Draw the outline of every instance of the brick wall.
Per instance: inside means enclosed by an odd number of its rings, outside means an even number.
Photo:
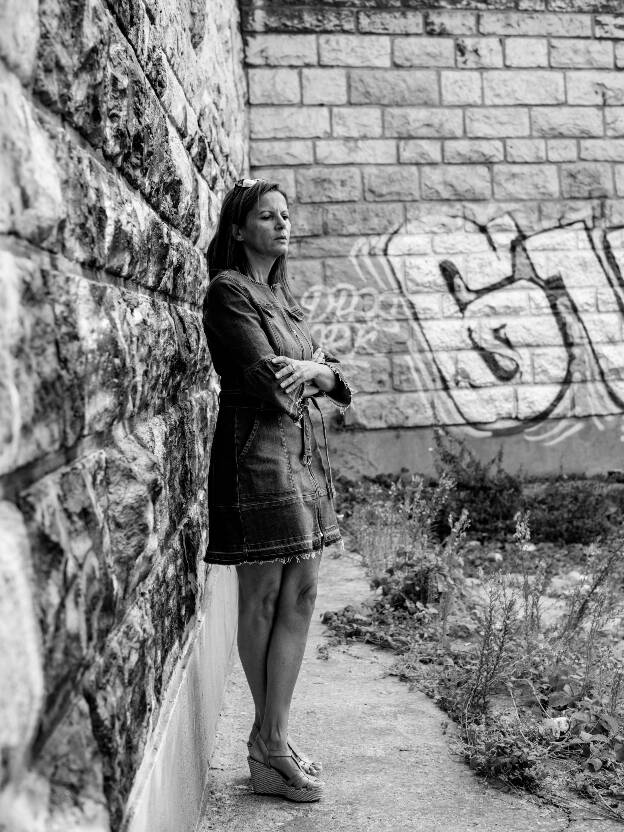
[[[202,325],[201,304],[208,280],[204,256],[223,192],[246,166],[245,88],[238,11],[234,0],[73,0],[10,0],[0,5],[0,604],[0,825],[14,832],[118,828],[137,768],[153,740],[166,687],[192,637],[205,586],[206,488],[215,391]]]
[[[590,0],[508,0],[489,2],[307,2],[283,4],[267,0],[243,6],[251,115],[251,162],[256,175],[280,180],[292,198],[296,240],[291,250],[294,282],[320,341],[342,353],[359,392],[346,424],[358,432],[351,444],[354,468],[363,466],[362,449],[383,441],[365,431],[453,425],[470,437],[501,438],[537,471],[547,454],[550,468],[586,465],[584,454],[569,455],[570,444],[602,438],[592,462],[602,468],[611,461],[624,406],[624,350],[622,346],[624,243],[624,14],[616,14],[621,3]],[[428,437],[409,461],[422,468]],[[382,454],[374,464],[391,466]]]

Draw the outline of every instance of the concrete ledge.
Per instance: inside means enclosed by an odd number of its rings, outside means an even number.
[[[198,822],[210,758],[213,750],[216,726],[220,711],[236,633],[237,585],[235,570],[214,566],[208,575],[203,604],[194,637],[188,646],[166,693],[159,722],[149,741],[141,768],[137,774],[129,800],[123,827],[124,832],[172,832],[176,830],[193,830]]]

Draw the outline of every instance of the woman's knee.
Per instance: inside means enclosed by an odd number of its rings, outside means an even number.
[[[244,615],[272,621],[274,617],[278,599],[280,594],[281,578],[281,573],[278,572],[274,575],[263,574],[254,576],[256,580],[239,580],[239,612]]]
[[[317,583],[316,576],[296,583],[289,586],[286,591],[282,591],[279,599],[280,613],[289,616],[294,616],[305,619],[311,618],[315,605],[317,594]]]

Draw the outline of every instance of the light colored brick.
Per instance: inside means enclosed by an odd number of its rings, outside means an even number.
[[[439,104],[437,77],[435,71],[393,70],[352,70],[350,80],[350,103],[357,104],[416,105]]]
[[[408,37],[394,38],[393,52],[395,65],[402,66],[432,67],[437,66],[455,66],[455,46],[452,38]]]
[[[532,163],[541,162],[546,160],[546,152],[545,141],[542,139],[507,139],[505,143],[506,147],[506,155],[507,161],[517,163]]]
[[[254,177],[260,178],[280,185],[281,189],[285,192],[289,202],[293,202],[296,196],[295,181],[295,171],[293,168],[271,167],[258,167],[251,170]]]
[[[547,137],[570,136],[578,137],[599,136],[603,135],[603,121],[601,109],[590,107],[540,107],[531,109],[531,120],[534,135]]]
[[[382,136],[382,113],[380,108],[367,107],[332,108],[332,136],[343,138],[376,138]]]
[[[369,33],[410,34],[420,34],[423,30],[422,13],[415,11],[394,10],[390,11],[372,11],[358,11],[358,28],[360,32]]]
[[[566,71],[566,81],[568,100],[569,104],[592,105],[619,105],[624,104],[624,73],[604,70],[584,71]]]
[[[577,143],[575,139],[549,139],[546,143],[548,160],[553,162],[576,161],[577,157]]]
[[[498,162],[504,159],[503,141],[492,139],[482,139],[478,140],[472,139],[460,139],[444,141],[444,162],[453,164],[462,163],[460,164],[481,163]]]
[[[597,161],[609,161],[624,162],[624,139],[619,139],[609,138],[607,139],[589,139],[581,140],[579,144],[579,158],[582,160]]]
[[[508,107],[501,107],[496,109],[486,108],[471,108],[466,110],[466,132],[468,136],[477,137],[509,137],[528,136],[530,132],[529,112],[526,108]]]
[[[290,69],[251,68],[248,73],[249,85],[249,100],[251,104],[298,104],[301,99],[299,76],[298,70]]]
[[[542,13],[526,14],[511,12],[481,12],[479,16],[479,30],[482,34],[503,35],[516,35],[537,36],[550,35],[558,37],[592,37],[592,23],[590,15],[580,14],[546,14]]]
[[[434,164],[442,161],[442,156],[441,141],[427,140],[410,139],[399,141],[399,162],[406,163],[423,164],[425,163]]]
[[[561,194],[563,198],[597,198],[605,196],[610,196],[613,192],[612,171],[610,165],[605,163],[578,163],[561,166]]]
[[[563,39],[553,38],[550,42],[550,62],[552,67],[580,68],[584,67],[593,68],[612,68],[614,63],[613,43],[606,41],[598,41],[587,39]]]
[[[442,104],[446,106],[451,105],[477,105],[482,103],[482,88],[481,75],[478,71],[461,70],[457,71],[441,71],[441,84]]]
[[[387,233],[400,225],[404,219],[404,209],[402,204],[388,203],[357,203],[352,205],[329,205],[325,207],[325,224],[330,233],[342,235],[378,234]]]
[[[461,67],[475,68],[494,67],[502,67],[503,61],[502,45],[498,38],[480,38],[460,38],[456,40],[456,49],[457,65]]]
[[[344,371],[356,393],[377,393],[391,390],[391,366],[389,357],[383,356],[368,356],[364,358],[358,358],[350,356],[343,359]]]
[[[330,132],[329,113],[328,109],[317,107],[256,107],[250,111],[250,130],[251,138],[303,138],[328,136]]]
[[[436,416],[433,410],[430,392],[412,392],[408,393],[360,394],[352,408],[353,412],[349,418],[349,425],[364,429],[421,427],[436,424]],[[374,352],[376,344],[372,343],[370,352]]]
[[[257,34],[246,37],[245,59],[248,65],[285,66],[316,65],[318,61],[316,35],[310,34]]]
[[[507,38],[505,41],[505,65],[509,67],[544,67],[548,66],[548,41],[544,38],[526,38]]]
[[[607,136],[624,136],[624,107],[609,107],[604,109],[605,123],[605,131]]]
[[[259,166],[311,164],[314,160],[313,141],[296,140],[292,141],[255,141],[250,142],[250,164],[255,167]]]
[[[314,69],[302,69],[302,91],[304,104],[347,104],[347,84],[346,71],[342,69]]]
[[[484,72],[484,103],[495,105],[530,104],[559,104],[565,102],[565,89],[563,73],[543,70],[531,71],[520,70],[512,72],[505,70],[491,70]]]
[[[319,35],[319,46],[320,64],[331,66],[352,66],[389,67],[391,62],[391,41],[389,37],[378,35],[332,35]]]
[[[292,238],[299,238],[319,235],[323,233],[322,214],[317,205],[307,205],[299,203],[295,203],[290,206],[290,210],[292,226],[291,235],[291,244],[289,252],[294,255],[295,253],[292,242]]]
[[[468,199],[473,200],[489,199],[491,194],[490,170],[485,166],[474,165],[454,166],[422,166],[421,171],[422,193],[424,199],[441,200]]]
[[[557,197],[559,193],[559,184],[556,166],[541,164],[515,164],[511,165],[497,165],[493,171],[494,194],[497,199],[544,199]]]
[[[475,12],[465,11],[451,11],[442,10],[438,11],[427,11],[425,18],[425,30],[428,35],[471,35],[477,33],[477,18]]]
[[[624,39],[624,15],[597,15],[594,20],[595,32],[595,36],[598,38]]]
[[[615,60],[615,66],[620,69],[624,67],[624,42],[618,42],[614,44]]]
[[[462,111],[458,109],[399,108],[386,108],[384,116],[385,124],[385,135],[390,136],[422,138],[437,137],[457,137],[462,135],[463,129]]]
[[[405,165],[395,167],[371,168],[364,169],[364,187],[366,199],[373,201],[415,201],[419,199],[419,180],[418,167]]]
[[[297,196],[300,202],[340,202],[353,201],[361,198],[362,192],[360,168],[331,166],[331,168],[319,167],[301,169],[296,172],[296,180]]]
[[[321,164],[360,164],[364,163],[375,164],[388,164],[397,162],[397,150],[395,141],[382,139],[344,139],[342,140],[335,140],[317,141],[316,146],[316,154],[317,162]]]

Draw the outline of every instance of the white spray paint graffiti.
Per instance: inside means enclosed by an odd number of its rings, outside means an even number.
[[[395,389],[427,393],[432,424],[462,425],[474,435],[504,435],[523,432],[527,439],[554,444],[583,428],[577,417],[591,417],[599,430],[615,426],[624,410],[624,349],[622,343],[622,322],[624,318],[624,228],[604,228],[584,219],[526,235],[509,213],[482,225],[463,217],[433,216],[404,225],[391,235],[358,239],[351,251],[350,268],[339,283],[310,287],[300,300],[313,321],[320,323],[324,345],[350,357],[391,354]]]

